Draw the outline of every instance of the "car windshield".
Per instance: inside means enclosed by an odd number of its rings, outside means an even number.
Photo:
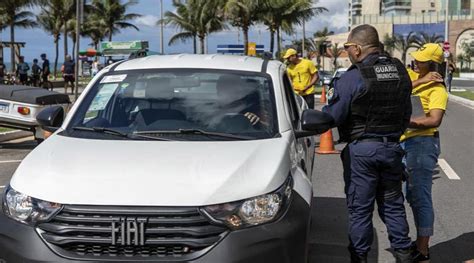
[[[105,75],[90,89],[74,115],[65,132],[67,136],[114,140],[121,139],[152,139],[156,137],[172,140],[227,140],[272,138],[278,133],[272,84],[270,77],[266,74],[236,71],[175,69],[171,70],[130,71]]]

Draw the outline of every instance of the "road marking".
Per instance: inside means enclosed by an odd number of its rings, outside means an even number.
[[[460,180],[460,178],[457,174],[447,162],[445,159],[438,159],[438,163],[440,167],[447,176],[449,179],[454,180]]]
[[[7,163],[17,163],[23,161],[21,160],[6,160],[4,161],[0,161],[0,164]]]
[[[0,190],[1,189],[5,188],[5,186],[0,186]]]

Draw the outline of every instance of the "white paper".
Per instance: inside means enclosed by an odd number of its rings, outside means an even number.
[[[110,75],[103,77],[100,83],[115,83],[122,82],[127,76],[126,74],[123,74],[119,75]]]

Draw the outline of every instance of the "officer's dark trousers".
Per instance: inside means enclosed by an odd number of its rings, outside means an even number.
[[[403,151],[398,143],[384,142],[355,142],[347,144],[341,155],[344,168],[345,191],[349,217],[349,250],[353,253],[363,256],[367,254],[373,241],[373,232],[372,217],[375,199],[377,201],[379,216],[386,225],[391,246],[395,249],[405,249],[410,247],[411,240],[408,236],[409,230],[405,212],[403,194],[401,190],[402,174],[402,163]]]

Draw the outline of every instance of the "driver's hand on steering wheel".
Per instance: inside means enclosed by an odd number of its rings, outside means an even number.
[[[254,113],[248,112],[247,111],[244,115],[250,122],[253,126],[260,122],[260,118]]]

